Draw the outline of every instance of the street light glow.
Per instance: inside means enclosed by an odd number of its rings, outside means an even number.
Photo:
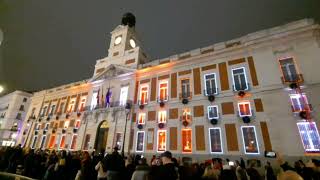
[[[0,92],[1,94],[4,90],[4,87],[0,85]]]

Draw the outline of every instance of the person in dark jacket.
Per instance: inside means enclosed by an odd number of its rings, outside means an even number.
[[[165,151],[165,152],[161,154],[161,159],[163,164],[160,169],[160,175],[161,179],[166,180],[177,180],[178,178],[178,170],[174,164],[171,159],[172,159],[172,153],[169,151]]]
[[[266,180],[276,180],[276,176],[274,174],[273,169],[270,163],[271,162],[267,162],[267,165],[265,167],[266,174],[265,177],[266,175]]]
[[[106,161],[107,177],[108,180],[118,180],[122,179],[121,176],[121,172],[124,172],[125,165],[123,157],[118,153],[118,146],[114,147],[112,154],[108,154],[106,157]]]
[[[83,158],[81,162],[81,169],[80,180],[86,180],[95,179],[96,177],[94,175],[94,169],[92,165],[92,161],[90,156],[88,152],[86,150],[83,154]]]

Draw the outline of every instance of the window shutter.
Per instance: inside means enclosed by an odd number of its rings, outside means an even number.
[[[226,137],[227,143],[227,147],[228,151],[239,151],[237,135],[237,131],[235,125],[236,124],[225,124]]]
[[[171,76],[171,98],[177,98],[177,73],[172,73]]]
[[[204,130],[204,126],[195,126],[196,134],[196,150],[199,151],[205,151],[205,139]]]
[[[177,127],[170,127],[170,137],[169,135],[170,139],[170,150],[177,150]]]

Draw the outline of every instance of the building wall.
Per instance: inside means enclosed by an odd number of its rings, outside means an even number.
[[[26,92],[19,91],[15,91],[2,97],[0,97],[0,115],[1,127],[0,131],[1,143],[0,145],[4,145],[2,141],[11,141],[15,143],[16,143],[17,138],[21,132],[21,128],[30,104],[30,100],[31,94]]]

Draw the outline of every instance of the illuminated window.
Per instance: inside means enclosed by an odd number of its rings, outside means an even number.
[[[138,124],[145,124],[146,114],[147,113],[139,113],[138,120]]]
[[[298,74],[298,72],[293,59],[292,57],[288,57],[290,58],[281,59],[279,60],[280,66],[283,76],[283,80],[286,82],[295,82],[300,80],[300,78]]]
[[[38,137],[39,136],[34,136],[31,146],[31,149],[35,149],[36,144]]]
[[[306,152],[315,152],[319,153],[320,151],[320,137],[318,132],[317,127],[315,122],[299,122],[297,124],[301,138],[304,148]]]
[[[242,132],[242,136],[244,149],[245,154],[259,154],[259,149],[258,144],[259,144],[257,140],[256,131],[254,126],[242,126],[241,128]]]
[[[192,130],[190,129],[182,129],[182,152],[185,153],[191,153],[192,151]]]
[[[223,153],[222,143],[221,130],[220,128],[209,128],[210,147],[210,152],[213,153]]]
[[[219,117],[218,110],[218,106],[216,105],[214,106],[209,106],[207,107],[208,113],[208,119],[218,119]]]
[[[119,150],[121,150],[122,146],[122,133],[118,132],[117,132],[114,138],[114,143],[113,147],[118,147]]]
[[[181,81],[181,97],[184,98],[189,98],[191,97],[190,84],[190,80],[188,79],[184,79],[182,80]]]
[[[145,132],[143,131],[137,131],[136,148],[136,152],[143,152],[144,150],[144,140]]]
[[[80,104],[78,108],[78,112],[81,112],[85,110],[84,107],[85,109],[86,97],[85,97],[81,99]]]
[[[46,135],[43,135],[41,140],[40,149],[43,149],[44,147],[44,146],[46,139]]]
[[[53,115],[56,107],[56,105],[52,105],[51,108],[49,115]]]
[[[40,124],[36,124],[35,129],[36,130],[40,130],[41,124],[39,123]]]
[[[60,141],[59,149],[64,149],[65,145],[65,141],[66,137],[65,135],[62,135]]]
[[[73,100],[75,99],[71,100],[69,105],[68,108],[68,113],[69,113],[73,112],[75,107],[74,108],[75,104],[75,100]]]
[[[166,130],[158,130],[157,139],[157,151],[159,152],[166,151]]]
[[[93,94],[91,99],[91,103],[90,107],[91,105],[91,110],[95,109],[97,106],[97,100],[98,96],[97,98],[98,94],[98,91],[97,91],[93,92]]]
[[[49,125],[51,124],[47,123],[46,122],[45,129],[46,130],[50,129],[49,128]]]
[[[77,136],[77,134],[73,134],[72,138],[71,143],[70,149],[73,150],[76,148]]]
[[[80,120],[76,120],[75,127],[75,129],[78,129],[79,128],[81,123]]]
[[[51,135],[49,143],[49,147],[48,145],[49,149],[50,149],[54,148],[56,137],[55,135]]]
[[[192,118],[191,117],[191,109],[189,108],[184,108],[182,111],[182,120],[185,121],[191,122]]]
[[[70,121],[68,120],[67,119],[64,123],[64,129],[67,129],[69,126]]]
[[[205,85],[205,95],[207,96],[217,94],[216,76],[216,74],[214,73],[210,74],[208,74],[204,75]]]
[[[90,134],[86,134],[85,139],[83,150],[88,150],[89,146],[90,140],[91,135]]]
[[[232,69],[233,82],[234,88],[235,91],[246,90],[248,90],[248,86],[247,79],[245,72],[245,68],[243,67],[238,68]]]
[[[248,116],[252,116],[250,102],[239,102],[238,104],[239,116],[241,117]]]
[[[166,123],[166,111],[159,111],[158,114],[158,123]]]
[[[121,87],[120,94],[120,106],[125,106],[127,102],[128,92],[128,86],[124,86],[126,87]]]
[[[159,84],[159,100],[162,101],[167,101],[168,99],[168,81],[161,81]]]
[[[42,108],[42,112],[41,115],[42,117],[45,116],[46,112],[48,107],[46,106]]]
[[[294,112],[299,112],[303,110],[307,110],[305,109],[308,108],[308,102],[307,98],[305,94],[290,94],[290,98],[292,106],[293,113]]]
[[[148,102],[148,85],[141,85],[140,94],[140,103],[141,105],[149,103]]]
[[[65,106],[65,102],[62,102],[59,107],[59,109],[58,114],[62,114],[64,111]]]

